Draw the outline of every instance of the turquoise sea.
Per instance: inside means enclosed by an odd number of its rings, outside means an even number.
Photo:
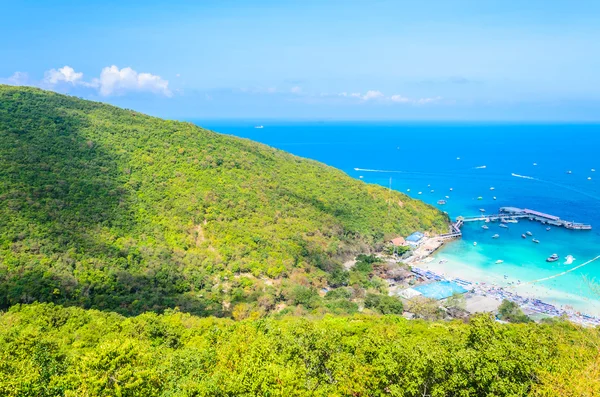
[[[497,213],[499,207],[510,206],[532,209],[559,216],[563,219],[593,224],[593,231],[572,231],[556,227],[547,232],[542,224],[525,220],[504,229],[492,223],[489,230],[481,229],[482,223],[467,224],[463,229],[463,239],[447,245],[439,255],[451,262],[461,262],[488,274],[515,280],[528,281],[556,274],[600,255],[600,124],[402,123],[356,122],[209,121],[193,120],[199,125],[219,132],[252,139],[301,156],[311,158],[343,170],[350,176],[385,186],[391,184],[392,188],[429,203],[449,213],[451,217],[477,215],[482,207],[488,214]],[[590,281],[600,281],[600,260],[562,276],[538,284],[543,287],[592,299],[600,299],[590,288]],[[537,244],[520,236],[529,230],[541,242]],[[544,259],[555,252],[562,258],[552,264]],[[572,254],[576,259],[572,265],[564,265],[564,257]],[[447,205],[437,205],[439,199],[446,199]],[[490,238],[495,233],[501,236],[497,239]],[[262,130],[254,127],[259,124],[263,125]]]

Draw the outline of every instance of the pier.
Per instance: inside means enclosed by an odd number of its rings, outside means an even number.
[[[524,209],[513,207],[500,207],[499,213],[490,215],[481,215],[466,217],[459,216],[456,221],[451,224],[449,232],[438,236],[440,240],[448,240],[462,237],[461,227],[467,222],[494,222],[498,221],[503,222],[508,222],[512,220],[527,218],[532,221],[537,221],[544,224],[562,227],[572,230],[592,230],[592,225],[563,220],[556,216],[528,209]]]
[[[504,222],[512,220],[526,218],[532,221],[537,221],[549,225],[561,227],[572,230],[591,230],[593,226],[587,224],[563,220],[556,216],[529,209],[524,209],[513,207],[501,207],[498,214],[488,215],[482,215],[467,217],[459,217],[454,225],[458,225],[460,221],[460,226],[465,222],[474,222],[479,221],[492,222],[499,221]]]

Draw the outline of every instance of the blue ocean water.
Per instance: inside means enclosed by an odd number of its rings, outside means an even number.
[[[482,230],[481,223],[465,224],[462,240],[450,244],[442,251],[445,257],[464,262],[483,271],[524,281],[536,279],[556,274],[600,255],[600,124],[532,124],[426,123],[338,122],[262,122],[265,128],[257,129],[252,121],[194,121],[198,124],[219,132],[252,139],[301,156],[317,160],[342,170],[350,176],[388,187],[391,181],[392,188],[429,203],[449,213],[452,218],[479,214],[479,208],[485,209],[487,214],[496,213],[501,206],[528,208],[559,216],[563,219],[593,224],[593,231],[572,231],[557,227],[548,232],[542,224],[525,220],[501,230],[497,224],[490,224],[490,230]],[[600,260],[567,274],[539,283],[544,287],[590,298],[598,298],[590,288],[590,280],[600,280]],[[541,243],[535,244],[520,235],[530,230]],[[544,261],[553,252],[561,256],[559,261],[551,263]],[[564,265],[565,255],[573,255],[577,260],[571,265]],[[437,205],[439,199],[446,199],[447,205]],[[495,233],[501,234],[499,239],[490,238]]]

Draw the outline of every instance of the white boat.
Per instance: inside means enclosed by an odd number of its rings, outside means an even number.
[[[490,187],[490,190],[495,190],[495,188],[494,187]]]
[[[548,262],[554,262],[558,260],[559,258],[559,256],[558,255],[554,253],[555,254],[553,254],[545,260]]]
[[[480,207],[479,211],[481,212],[485,212],[485,209],[481,209]]]
[[[534,161],[533,166],[537,166],[537,162],[536,164]]]
[[[261,125],[257,125],[259,126],[256,126],[253,128],[258,129],[262,129],[265,127]]]
[[[483,224],[482,229],[487,230],[490,228],[486,225],[484,225]]]
[[[516,219],[507,219],[506,222],[509,223],[518,223],[518,220]]]
[[[361,176],[358,177],[361,179],[365,178],[361,175]]]
[[[495,234],[491,237],[495,239],[496,239],[500,237],[499,234]]]
[[[571,255],[568,255],[564,258],[566,259],[564,263],[565,265],[569,265],[573,263],[574,260],[575,262],[575,258]]]
[[[412,190],[408,189],[407,188],[407,192],[410,192]]]
[[[423,194],[421,193],[423,192],[418,192],[419,195]]]
[[[594,170],[592,167],[591,172],[595,172],[595,168]]]
[[[429,192],[434,193],[434,190],[433,189]]]
[[[460,157],[455,158],[458,160],[460,160]]]
[[[533,240],[532,238],[532,242],[536,243],[540,243],[538,242],[540,241],[534,238]]]
[[[593,178],[589,177],[588,176],[587,180],[591,180]]]
[[[500,226],[499,227],[505,228],[509,228],[508,227],[506,224],[502,223],[498,225]]]
[[[532,234],[529,230],[528,232],[527,230],[526,235],[531,236],[532,236]]]
[[[547,226],[546,231],[550,231],[551,229],[552,228],[548,227]]]
[[[477,246],[477,242],[474,242],[473,245],[476,246]]]
[[[453,188],[448,189],[451,191],[453,191]]]
[[[572,171],[570,170],[566,172],[568,173],[566,174],[572,174]]]
[[[432,185],[428,184],[427,187],[430,187]]]
[[[480,196],[476,199],[481,200],[483,200],[483,198],[484,197]]]
[[[445,196],[446,200],[447,199],[451,198],[449,196]]]
[[[499,264],[503,263],[503,260],[498,260],[494,263]]]
[[[497,200],[496,195],[495,197],[494,195],[493,200]]]

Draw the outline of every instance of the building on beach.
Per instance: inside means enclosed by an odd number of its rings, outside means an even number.
[[[415,248],[419,246],[422,242],[425,236],[424,233],[420,232],[415,232],[405,238],[405,240],[411,247]]]
[[[400,246],[405,246],[407,245],[406,241],[403,237],[399,236],[391,240],[390,241],[391,244],[397,247]]]

